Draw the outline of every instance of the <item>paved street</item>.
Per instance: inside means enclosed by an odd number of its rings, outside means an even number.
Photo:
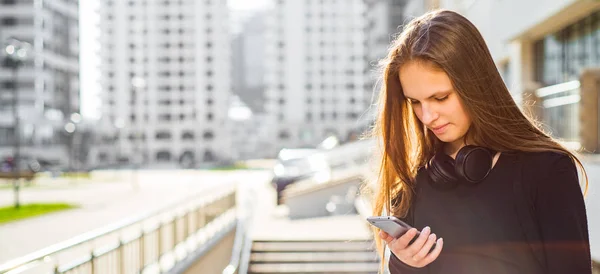
[[[139,176],[139,187],[133,188],[131,177],[127,176],[120,176],[120,180],[109,182],[82,183],[73,185],[66,183],[51,187],[43,184],[38,187],[27,188],[23,190],[21,196],[23,202],[58,201],[78,204],[81,208],[61,212],[21,221],[0,225],[0,264],[4,262],[65,240],[100,227],[115,223],[123,219],[161,208],[192,195],[205,193],[209,195],[217,189],[237,182],[244,183],[263,182],[268,179],[269,173],[265,171],[233,171],[229,172],[221,171],[140,171]],[[0,189],[0,205],[10,205],[13,201],[13,194],[12,189]]]

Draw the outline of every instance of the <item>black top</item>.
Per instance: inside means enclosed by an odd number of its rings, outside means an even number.
[[[459,273],[463,274],[478,273],[496,274],[505,273],[591,273],[591,262],[588,230],[585,206],[575,164],[568,156],[551,152],[521,153],[502,153],[493,169],[485,180],[476,185],[461,184],[452,190],[442,190],[431,185],[424,169],[419,170],[416,180],[416,196],[407,218],[402,219],[421,231],[426,226],[431,226],[431,232],[444,239],[443,251],[435,261],[423,268],[413,268],[403,263],[392,253],[389,264],[390,273]],[[516,176],[521,176],[522,193],[515,192],[514,184]],[[531,226],[524,225],[518,215],[525,213],[530,215]],[[521,201],[527,200],[527,205],[519,204],[519,195],[523,195]]]

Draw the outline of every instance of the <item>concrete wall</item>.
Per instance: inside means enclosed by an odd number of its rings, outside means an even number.
[[[229,234],[225,236],[219,244],[215,245],[215,247],[211,250],[206,253],[190,267],[183,273],[187,274],[194,274],[198,273],[207,274],[221,274],[224,269],[228,264],[230,260],[232,252],[235,236],[236,231],[234,228]]]
[[[581,145],[585,150],[587,152],[597,152],[600,150],[599,141],[599,123],[598,102],[600,87],[600,69],[588,69],[583,72],[580,79],[581,85],[580,116],[581,130],[580,134],[581,138]]]

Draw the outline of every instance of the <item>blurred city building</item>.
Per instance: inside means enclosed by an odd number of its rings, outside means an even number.
[[[367,25],[367,6],[364,0],[332,1],[309,1],[277,0],[267,19],[266,86],[266,109],[273,146],[271,150],[274,156],[282,147],[313,147],[329,136],[337,136],[341,141],[355,135],[361,119],[369,107],[373,90],[369,80],[370,71],[367,67],[367,37],[365,32]]]
[[[79,99],[80,95],[79,72],[79,5],[77,0],[60,0],[32,1],[4,0],[0,2],[0,40],[1,46],[0,63],[0,158],[12,156],[15,150],[15,136],[19,136],[19,148],[21,157],[34,158],[45,164],[66,164],[69,160],[73,137],[80,131],[66,132],[65,127],[70,122],[70,117],[80,112]],[[20,55],[22,59],[18,64],[9,62],[10,41],[16,41],[30,47],[27,54]],[[18,123],[13,111],[14,107],[18,113]]]
[[[265,22],[266,10],[257,10],[240,19],[239,32],[235,33],[232,42],[232,89],[235,96],[231,103],[230,109],[232,148],[232,159],[239,160],[258,158],[273,158],[268,152],[271,146],[269,137],[270,131],[266,124],[265,101],[265,65],[266,29]]]
[[[265,86],[264,82],[265,74],[265,44],[266,46],[265,35],[266,30],[265,21],[266,11],[256,11],[255,13],[243,21],[240,32],[236,34],[232,42],[233,51],[232,56],[233,68],[232,66],[233,78],[232,84],[234,93],[255,113],[264,113],[265,97],[264,92]]]
[[[367,52],[367,67],[370,67],[372,76],[370,78],[372,87],[376,87],[376,82],[381,75],[378,69],[378,60],[386,57],[390,45],[397,34],[401,31],[404,24],[409,22],[405,14],[405,7],[409,1],[407,0],[365,0],[367,7],[367,18],[366,35],[368,51]]]
[[[104,133],[91,158],[99,166],[115,163],[139,164],[145,166],[183,166],[190,167],[203,163],[229,160],[231,147],[227,118],[231,91],[231,48],[229,32],[228,11],[225,1],[147,1],[143,0],[107,1],[100,4],[101,52],[101,97],[103,101],[101,124]]]

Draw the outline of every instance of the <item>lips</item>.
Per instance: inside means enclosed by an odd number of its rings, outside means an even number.
[[[449,124],[444,124],[444,125],[437,127],[431,128],[432,131],[437,134],[443,133]]]

